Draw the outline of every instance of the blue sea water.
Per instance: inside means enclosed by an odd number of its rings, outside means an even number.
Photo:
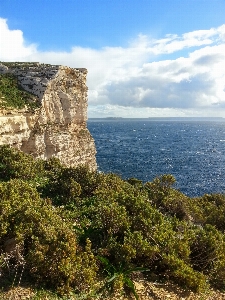
[[[199,121],[199,120],[135,119],[88,119],[88,127],[95,141],[97,152],[97,157],[98,170],[106,173],[111,172],[118,174],[124,179],[135,177],[144,181],[144,182],[151,181],[156,177],[163,174],[173,174],[177,182],[174,186],[190,197],[200,196],[206,193],[225,193],[225,120],[221,119]]]

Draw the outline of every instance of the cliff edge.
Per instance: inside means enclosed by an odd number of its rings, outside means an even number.
[[[61,162],[67,166],[75,167],[82,164],[88,165],[90,169],[96,170],[96,160],[95,156],[96,152],[94,141],[86,126],[87,116],[87,90],[86,81],[87,69],[75,69],[63,66],[34,63],[0,63],[0,99],[0,145],[8,144],[24,152],[32,155],[37,158],[47,159],[53,156],[59,158]],[[22,91],[28,95],[26,102],[9,106],[10,100],[15,94],[9,96],[8,90],[12,90],[12,81],[18,85],[18,91],[22,93]],[[5,85],[3,89],[3,82]]]

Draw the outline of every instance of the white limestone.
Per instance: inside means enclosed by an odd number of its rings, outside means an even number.
[[[62,66],[45,65],[36,63],[18,63],[14,65],[6,65],[0,64],[0,73],[11,73],[17,76],[19,84],[26,90],[37,96],[40,102],[40,107],[33,113],[28,112],[25,108],[21,110],[9,109],[0,111],[0,144],[8,144],[34,156],[43,159],[47,159],[53,156],[58,157],[62,163],[68,166],[76,166],[82,164],[86,164],[92,169],[96,169],[96,161],[95,156],[96,152],[94,142],[86,126],[87,116],[87,96],[86,77],[87,73],[86,69],[74,69]]]

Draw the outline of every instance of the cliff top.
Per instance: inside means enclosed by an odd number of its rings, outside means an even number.
[[[0,65],[3,65],[8,67],[9,68],[18,68],[18,67],[23,69],[28,68],[38,68],[42,67],[47,68],[67,68],[81,71],[82,72],[87,73],[87,69],[85,68],[71,68],[66,66],[60,65],[55,65],[42,63],[36,62],[4,62],[0,61]],[[0,71],[1,73],[1,69]]]
[[[37,62],[0,62],[0,111],[1,115],[5,115],[10,111],[13,113],[18,110],[33,112],[35,109],[40,107],[43,95],[49,81],[50,80],[56,77],[59,71],[64,71],[67,82],[68,81],[78,80],[78,76],[82,81],[83,75],[86,79],[87,69],[83,68],[70,68],[65,66],[57,65],[45,64]]]
[[[19,109],[26,108],[29,110],[33,110],[39,107],[40,107],[40,102],[38,101],[38,97],[36,96],[32,93],[27,91],[20,85],[18,81],[17,76],[14,75],[9,73],[4,73],[6,74],[0,74],[0,110]]]

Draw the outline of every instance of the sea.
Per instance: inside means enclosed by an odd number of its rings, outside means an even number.
[[[176,181],[175,187],[188,196],[193,197],[201,196],[204,194],[221,193],[225,193],[225,119],[221,118],[159,118],[137,119],[118,118],[94,119],[88,119],[87,125],[89,130],[94,138],[97,152],[96,158],[99,171],[106,173],[116,173],[124,179],[135,177],[145,182],[151,181],[158,176],[165,174],[171,174],[175,177]]]

